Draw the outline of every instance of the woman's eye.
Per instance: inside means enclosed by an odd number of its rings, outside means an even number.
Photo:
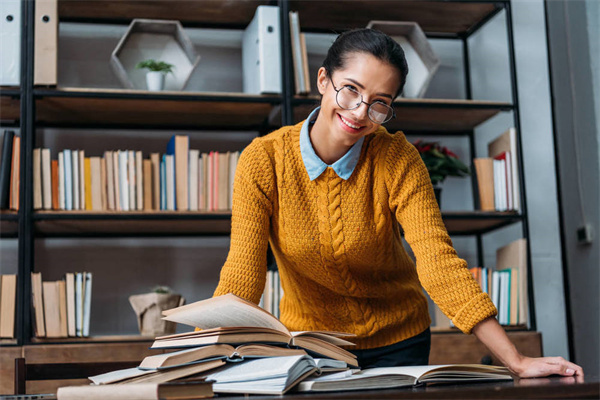
[[[344,87],[349,89],[355,92],[358,92],[357,88],[355,86],[351,85],[345,85]]]

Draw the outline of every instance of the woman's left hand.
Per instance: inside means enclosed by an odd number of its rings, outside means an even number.
[[[575,377],[577,382],[583,382],[584,376],[583,369],[578,365],[568,361],[561,357],[548,357],[534,358],[523,356],[521,356],[520,360],[514,365],[507,366],[516,375],[521,378],[529,378],[542,377],[552,375],[559,375],[569,377]]]

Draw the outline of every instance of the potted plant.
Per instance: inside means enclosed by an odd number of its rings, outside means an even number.
[[[440,145],[439,142],[426,142],[421,140],[417,140],[413,144],[417,149],[429,173],[431,181],[434,187],[435,194],[439,205],[440,199],[441,189],[439,185],[449,176],[463,177],[469,174],[469,169],[458,157],[458,156],[447,148]]]
[[[165,78],[166,74],[173,73],[174,65],[167,63],[163,61],[157,61],[153,59],[148,59],[138,63],[136,66],[136,69],[147,69],[146,78],[147,86],[148,90],[153,91],[159,91],[163,90],[164,86]]]
[[[129,301],[137,316],[139,330],[142,336],[156,337],[175,333],[176,324],[169,321],[162,320],[162,311],[181,306],[185,303],[185,299],[181,295],[172,293],[171,289],[166,286],[156,286],[148,293],[130,296]]]

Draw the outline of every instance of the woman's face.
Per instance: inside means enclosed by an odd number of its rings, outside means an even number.
[[[326,128],[328,134],[333,142],[346,147],[350,147],[362,137],[376,130],[380,126],[368,118],[368,105],[364,103],[371,103],[378,101],[391,105],[394,97],[400,86],[400,75],[396,68],[390,64],[380,60],[368,53],[353,53],[348,58],[343,69],[339,69],[332,73],[332,77],[328,76],[324,68],[320,68],[318,75],[318,89],[322,96],[321,109],[318,118],[323,120],[318,122],[321,128]],[[361,94],[364,102],[357,108],[353,110],[346,110],[340,107],[336,101],[337,92],[334,87],[339,90],[345,86],[349,86]]]

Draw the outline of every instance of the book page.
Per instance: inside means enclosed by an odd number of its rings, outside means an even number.
[[[277,319],[271,314],[255,305],[232,294],[225,295],[197,302],[174,309],[163,311],[164,319],[170,321],[196,327],[203,329],[208,329],[220,327],[237,327],[241,326],[250,327],[265,327],[277,330],[290,335],[286,327]]]

